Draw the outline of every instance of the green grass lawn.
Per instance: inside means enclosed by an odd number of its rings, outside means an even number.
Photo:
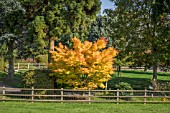
[[[170,113],[170,108],[168,104],[128,104],[122,104],[104,103],[94,103],[90,104],[84,103],[37,103],[19,102],[0,102],[0,113]]]
[[[122,72],[122,76],[120,77],[116,76],[118,75],[116,71],[115,72],[112,79],[108,81],[110,82],[109,83],[108,88],[112,88],[116,85],[114,84],[117,84],[121,82],[125,82],[129,83],[132,87],[134,89],[139,89],[143,90],[144,89],[148,89],[149,85],[151,85],[152,76],[152,72],[147,72],[135,70],[123,70]],[[162,72],[158,72],[158,82],[161,83],[165,83],[170,82],[170,73]]]

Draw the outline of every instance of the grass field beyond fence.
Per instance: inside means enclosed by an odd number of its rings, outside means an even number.
[[[148,71],[149,72],[145,72],[141,70],[122,70],[122,76],[120,77],[116,76],[118,75],[116,70],[111,80],[109,80],[109,84],[108,88],[112,88],[111,89],[116,85],[114,84],[117,84],[121,82],[126,82],[130,84],[134,90],[141,90],[148,89],[149,87],[150,84],[151,86],[151,82],[153,75],[153,73]],[[158,79],[158,83],[164,84],[168,82],[170,82],[170,73],[168,72],[158,72],[158,77],[157,75]]]
[[[43,113],[170,113],[170,108],[168,104],[145,104],[147,105],[141,104],[122,104],[104,103],[94,103],[90,104],[82,103],[38,103],[20,102],[0,102],[0,112],[3,113]]]

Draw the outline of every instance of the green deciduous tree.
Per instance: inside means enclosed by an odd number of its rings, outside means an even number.
[[[133,26],[128,26],[129,22],[128,18],[125,17],[125,15],[121,15],[119,14],[120,12],[116,10],[118,9],[113,10],[109,9],[106,9],[105,11],[109,19],[109,20],[106,24],[107,27],[111,29],[108,34],[112,41],[112,46],[118,50],[119,52],[117,56],[116,57],[115,64],[117,67],[118,72],[118,76],[121,76],[121,67],[123,66],[127,66],[133,63],[133,62],[129,60],[131,57],[131,52],[128,52],[132,49],[130,48],[128,48],[129,41],[129,37],[128,33],[129,33]]]
[[[128,44],[126,47],[127,52],[132,54],[133,59],[141,60],[141,62],[144,62],[152,65],[153,67],[153,79],[157,79],[157,68],[161,61],[163,62],[168,59],[169,51],[169,44],[170,40],[169,35],[170,28],[169,23],[170,23],[169,16],[169,12],[170,4],[168,0],[130,0],[126,1],[122,0],[110,0],[115,3],[116,7],[117,8],[113,11],[111,10],[106,13],[112,18],[116,19],[121,22],[119,26],[113,26],[113,29],[115,29],[119,32],[119,36],[123,35],[124,38]]]

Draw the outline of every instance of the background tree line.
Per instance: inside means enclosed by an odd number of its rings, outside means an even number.
[[[115,48],[120,52],[117,56],[116,65],[120,68],[118,68],[121,73],[121,66],[125,65],[140,66],[145,66],[146,71],[149,67],[153,67],[153,79],[157,79],[157,70],[159,66],[168,67],[170,63],[170,4],[169,0],[127,0],[129,1],[121,0],[109,0],[115,3],[115,9],[106,9],[104,15],[99,15],[100,8],[101,4],[100,0],[71,0],[73,1],[67,0],[0,0],[0,14],[1,12],[0,21],[0,48],[0,54],[8,60],[9,64],[8,72],[10,80],[13,80],[14,70],[13,65],[15,57],[26,58],[30,57],[33,58],[40,54],[49,54],[48,61],[50,63],[50,53],[47,52],[54,49],[54,45],[58,45],[59,42],[72,48],[72,44],[70,40],[71,37],[75,36],[79,37],[81,41],[88,40],[93,42],[100,38],[101,36],[105,36],[108,43],[107,47],[111,46]]]

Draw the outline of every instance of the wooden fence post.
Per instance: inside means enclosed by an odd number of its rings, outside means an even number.
[[[4,97],[5,93],[5,86],[3,86],[3,93],[2,91],[3,95],[3,101],[4,99],[3,103],[5,100],[5,95]]]
[[[91,90],[89,88],[89,96],[88,94],[89,100],[89,104],[91,104]]]
[[[63,93],[63,88],[61,88],[61,103],[63,103],[63,97],[64,91]]]
[[[146,104],[146,102],[147,90],[145,88],[144,97],[144,104]]]
[[[119,89],[117,89],[117,104],[119,104]]]
[[[32,87],[31,91],[32,103],[34,100],[34,87]]]

